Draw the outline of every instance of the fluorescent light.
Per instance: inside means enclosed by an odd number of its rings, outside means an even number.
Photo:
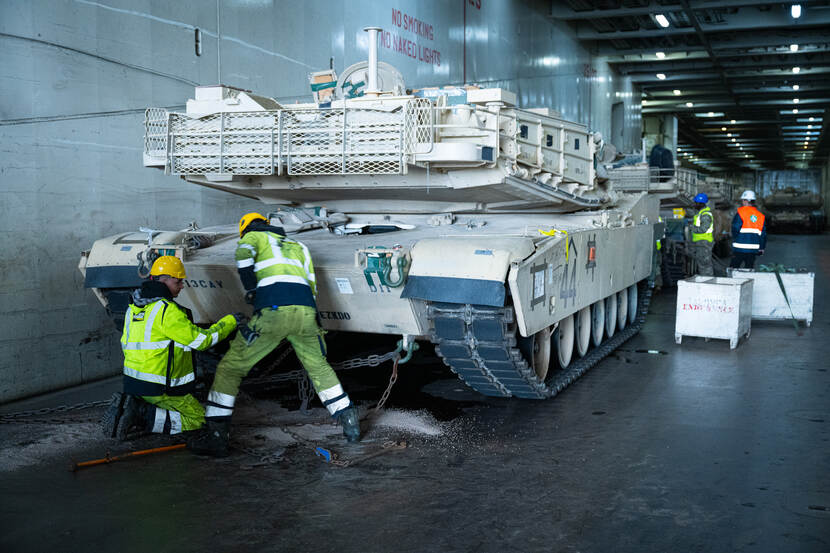
[[[673,94],[677,96],[681,95],[681,91],[678,89],[674,89],[673,92]]]
[[[814,117],[809,117],[809,121],[811,122],[814,121]]]
[[[794,84],[793,86],[792,84],[792,89],[796,91],[799,90],[800,86],[798,84]]]
[[[656,14],[655,19],[660,26],[664,28],[667,28],[670,24],[667,18],[662,14]],[[800,14],[800,5],[799,7],[799,16]]]
[[[808,129],[812,129],[813,126],[810,124],[808,124]]]
[[[660,51],[661,52],[656,52],[656,54],[655,54],[658,59],[663,59],[667,56],[666,55],[665,53]]]
[[[708,111],[708,116],[710,117],[714,117],[715,115],[715,113],[710,111],[709,113]]]
[[[725,131],[728,129],[725,127],[721,127],[721,131]]]
[[[797,114],[798,113],[798,109],[793,109],[792,112],[793,114]]]
[[[802,11],[801,6],[800,4],[794,4],[792,5],[791,6],[791,15],[794,19],[798,19],[801,15]]]
[[[694,104],[691,102],[686,102],[685,106],[689,108],[693,107]]]
[[[662,73],[655,74],[657,75],[655,76],[660,80],[664,80],[666,79],[666,75]]]
[[[795,74],[798,74],[800,71],[800,67],[797,66],[792,68],[792,72]]]
[[[736,138],[733,137],[731,140],[732,142],[736,142]]]
[[[799,99],[798,98],[794,98],[793,101],[794,104],[798,104],[799,103]]]
[[[732,133],[728,133],[727,135],[728,137],[732,137]]]
[[[736,120],[732,119],[731,122],[731,124],[736,124]]]
[[[791,44],[790,47],[789,46],[791,52],[797,52],[799,48],[799,45],[797,44]]]

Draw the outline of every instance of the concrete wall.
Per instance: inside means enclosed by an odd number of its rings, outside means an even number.
[[[398,67],[411,87],[469,82],[508,88],[518,93],[524,107],[548,106],[609,136],[613,102],[625,102],[624,151],[639,147],[641,105],[629,81],[615,76],[603,60],[591,58],[568,27],[547,19],[548,1],[492,0],[360,0],[345,2],[330,0],[178,0],[172,3],[147,0],[4,0],[0,4],[0,278],[0,402],[117,373],[121,360],[117,333],[90,291],[84,289],[76,266],[80,252],[97,238],[145,225],[157,228],[181,228],[194,219],[203,225],[234,222],[240,213],[258,206],[252,202],[192,185],[141,166],[142,119],[145,106],[182,107],[195,85],[222,82],[288,101],[309,98],[307,73],[332,66],[338,70],[366,58],[367,42],[362,27],[376,24],[388,31],[379,58]],[[202,52],[198,57],[193,46],[197,28],[201,32]]]

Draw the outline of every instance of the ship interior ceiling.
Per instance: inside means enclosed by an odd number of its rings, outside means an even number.
[[[576,26],[578,39],[591,44],[594,55],[607,56],[609,62],[621,75],[628,76],[643,91],[642,112],[644,119],[650,116],[675,115],[678,121],[677,153],[686,166],[710,172],[727,172],[815,168],[826,164],[830,147],[827,118],[830,107],[830,1],[782,2],[755,0],[699,1],[638,0],[593,2],[570,0],[553,3],[552,16]]]

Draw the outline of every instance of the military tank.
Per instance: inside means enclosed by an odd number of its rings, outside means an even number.
[[[406,91],[401,73],[377,60],[377,28],[370,28],[370,60],[348,68],[339,78],[332,70],[310,76],[315,103],[282,105],[275,100],[228,86],[198,86],[184,113],[148,108],[145,122],[144,165],[204,186],[263,201],[262,212],[309,248],[315,265],[321,323],[326,330],[401,336],[403,348],[410,351],[418,340],[434,342],[437,354],[469,386],[484,395],[541,399],[555,395],[639,329],[648,292],[659,198],[646,192],[615,192],[612,181],[598,182],[595,157],[602,143],[586,126],[565,120],[549,109],[519,109],[515,94],[501,88],[451,87]],[[179,300],[200,324],[246,308],[233,256],[238,236],[235,226],[199,227],[193,224],[179,231],[131,230],[96,241],[79,261],[86,283],[115,318],[122,315],[129,295],[157,255],[175,255],[183,260],[188,276]]]
[[[775,188],[761,200],[765,214],[768,218],[770,228],[774,230],[795,230],[803,232],[818,233],[824,228],[826,216],[823,207],[823,201],[821,196],[809,190],[804,190],[793,187]]]

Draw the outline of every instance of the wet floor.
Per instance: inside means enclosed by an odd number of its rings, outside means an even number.
[[[204,460],[179,451],[69,473],[69,461],[161,444],[157,438],[143,438],[123,446],[93,436],[93,413],[76,412],[67,439],[43,450],[43,456],[14,466],[14,452],[37,446],[45,434],[61,427],[44,425],[0,425],[4,461],[0,469],[0,548],[4,551],[407,551],[830,552],[830,342],[827,338],[830,327],[830,240],[825,236],[773,236],[765,260],[816,270],[815,320],[798,336],[790,323],[754,323],[750,339],[731,351],[727,341],[684,339],[682,346],[674,344],[674,295],[668,290],[655,297],[645,329],[558,397],[544,402],[484,398],[464,388],[425,348],[413,365],[404,365],[383,419],[367,420],[365,442],[349,447],[317,407],[309,418],[299,413],[292,388],[277,388],[244,401],[237,416],[239,448],[227,460]],[[344,384],[365,407],[378,398],[388,376],[388,365],[373,371],[360,370],[344,376]],[[314,445],[325,445],[343,460],[360,460],[350,468],[328,464],[312,454]],[[407,447],[359,461],[392,441],[406,441]],[[95,400],[112,384],[104,383],[83,392]],[[257,454],[277,456],[260,464]]]

